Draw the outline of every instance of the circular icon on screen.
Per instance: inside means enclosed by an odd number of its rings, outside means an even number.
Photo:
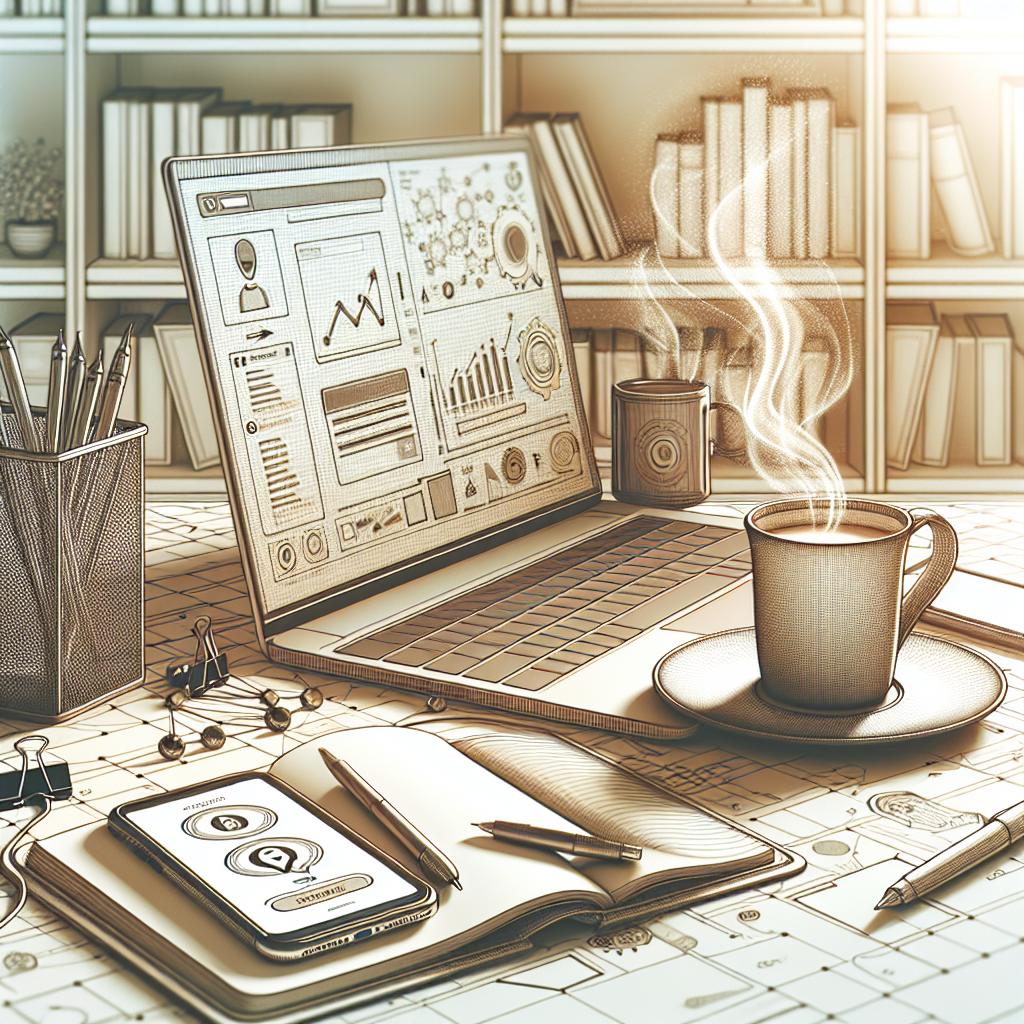
[[[253,806],[223,806],[204,810],[189,817],[182,825],[183,831],[196,838],[209,840],[236,839],[241,836],[253,836],[265,831],[277,822],[277,815],[269,809]]]
[[[233,872],[244,875],[265,877],[293,873],[305,873],[323,857],[323,849],[317,844],[307,840],[292,838],[275,838],[247,843],[231,851],[225,859],[225,865]]]

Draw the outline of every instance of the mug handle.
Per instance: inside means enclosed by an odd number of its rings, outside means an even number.
[[[903,598],[897,648],[901,646],[926,609],[938,595],[952,575],[958,555],[958,542],[956,532],[946,519],[929,509],[917,508],[908,511],[912,520],[910,531],[911,536],[927,524],[931,527],[933,542],[932,554],[922,574]]]
[[[745,448],[741,446],[732,450],[721,446],[712,438],[710,442],[712,454],[729,458],[736,458],[745,454]],[[711,402],[708,409],[730,410],[734,412],[738,415],[742,415],[738,407],[730,403],[718,402]]]

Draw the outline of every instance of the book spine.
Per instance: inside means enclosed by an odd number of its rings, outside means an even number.
[[[887,0],[886,5],[886,12],[889,17],[914,17],[917,13],[917,0]]]
[[[861,219],[860,212],[860,128],[852,126],[833,128],[832,162],[832,233],[831,256],[838,258],[850,257],[859,258],[861,253],[860,230]]]
[[[270,130],[270,148],[275,150],[290,149],[290,115],[272,116]]]
[[[930,127],[930,153],[931,175],[942,211],[947,223],[949,247],[959,256],[979,256],[994,252],[994,246],[962,128],[958,123]]]
[[[976,380],[977,390],[976,406],[977,416],[977,462],[979,466],[1009,465],[1011,461],[1011,388],[1013,375],[1011,343],[1009,338],[979,336],[976,343],[977,376]]]
[[[182,14],[187,17],[199,17],[203,15],[203,0],[182,0]]]
[[[702,99],[705,153],[704,174],[704,231],[706,244],[710,238],[711,220],[720,202],[719,185],[719,160],[720,99],[707,97]]]
[[[1024,258],[1024,79],[1003,79],[1001,83],[1001,221],[1002,251],[1005,258]]]
[[[655,145],[655,157],[650,189],[651,200],[655,223],[655,235],[658,252],[664,257],[676,257],[680,255],[679,236],[678,232],[680,195],[679,180],[679,168],[680,144],[675,138],[659,137]]]
[[[598,437],[606,439],[611,437],[611,391],[613,367],[612,362],[613,349],[611,330],[595,329],[592,333],[593,410],[592,430]]]
[[[802,98],[795,98],[792,102],[793,158],[792,239],[792,258],[804,259],[809,255],[808,220],[808,101]]]
[[[179,0],[151,0],[150,7],[150,12],[152,16],[178,16],[180,12],[180,7]]]
[[[592,183],[595,193],[594,207],[600,233],[605,238],[607,254],[604,258],[608,260],[620,257],[625,247],[620,228],[607,186],[579,114],[575,114],[571,121],[572,130],[577,140],[588,182]]]
[[[921,422],[915,447],[913,462],[936,467],[948,466],[957,381],[958,343],[945,318],[936,344],[936,349],[922,404]]]
[[[939,326],[922,325],[897,325],[886,328],[886,441],[887,465],[903,471],[908,468],[914,442],[920,421],[924,392],[934,355]]]
[[[927,156],[927,137],[923,146],[921,125],[925,115],[910,113],[889,113],[886,126],[887,154],[886,178],[887,248],[889,256],[899,258],[928,259],[930,255],[929,191],[927,186],[930,175]]]
[[[103,256],[109,259],[127,259],[127,209],[126,166],[127,162],[125,122],[126,118],[125,101],[118,99],[106,99],[102,105],[103,132]]]
[[[138,339],[137,374],[138,418],[148,426],[145,448],[145,460],[147,464],[167,465],[171,462],[170,441],[170,396],[155,340],[152,335],[140,335]]]
[[[766,80],[751,79],[743,81],[742,120],[743,227],[744,253],[748,259],[763,259],[767,256],[768,206],[767,180],[768,170],[768,85]]]
[[[705,146],[698,142],[684,142],[679,148],[679,255],[683,257],[700,257],[705,255],[704,238],[704,204],[703,199]]]
[[[175,155],[176,128],[175,121],[175,103],[171,101],[157,101],[152,104],[151,115],[151,149],[152,255],[159,259],[176,259],[176,247],[170,210],[163,188],[161,169],[164,160]],[[153,442],[147,439],[147,446]]]
[[[222,4],[221,0],[204,0],[203,11],[204,16],[211,17],[215,17],[220,16],[223,12]]]
[[[549,15],[553,17],[567,17],[569,14],[568,0],[550,0],[549,5]]]
[[[547,0],[530,0],[530,16],[537,17],[543,17],[548,15],[549,11]]]
[[[597,258],[598,251],[588,226],[586,217],[556,139],[551,120],[535,120],[531,125],[531,133],[549,173],[577,251],[582,261]]]
[[[769,139],[770,151],[768,177],[768,255],[780,259],[788,259],[793,257],[793,225],[792,214],[793,192],[793,151],[792,108],[790,104],[771,104],[769,115]]]
[[[149,161],[150,154],[149,133],[149,120],[150,104],[142,100],[131,100],[127,105],[127,148],[128,152],[127,199],[128,226],[127,257],[143,259],[149,257],[149,186],[150,182]]]
[[[248,0],[226,0],[225,5],[224,14],[228,16],[243,17],[249,15],[248,4]]]
[[[721,255],[728,260],[742,258],[744,250],[742,185],[743,174],[742,102],[725,100],[719,104],[719,208],[716,239]]]
[[[815,97],[808,100],[807,207],[808,257],[821,260],[829,255],[830,243],[830,226],[829,221],[830,205],[831,143],[834,114],[833,101],[828,97]]]
[[[920,16],[931,17],[957,17],[960,13],[960,9],[959,0],[919,0],[920,12]]]
[[[512,17],[529,17],[531,10],[531,0],[510,0],[509,12]]]

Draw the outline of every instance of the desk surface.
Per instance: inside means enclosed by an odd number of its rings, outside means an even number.
[[[451,982],[337,1015],[331,1021],[415,1024],[544,1024],[680,1024],[697,1020],[715,1024],[814,1024],[826,1020],[871,1024],[1021,1022],[1024,1013],[1024,848],[991,860],[981,872],[902,913],[871,911],[886,885],[906,870],[892,859],[919,862],[970,828],[971,812],[989,814],[1024,798],[1024,659],[992,654],[1008,675],[1011,690],[1004,704],[981,724],[933,739],[872,750],[830,750],[757,742],[703,729],[690,740],[669,746],[590,732],[573,733],[631,767],[795,850],[809,861],[806,872],[763,890],[736,894],[578,949],[557,951],[529,967]],[[45,835],[98,819],[124,800],[235,771],[263,768],[297,744],[343,727],[401,723],[424,712],[424,701],[407,694],[303,674],[268,663],[257,647],[227,505],[220,503],[152,504],[147,511],[147,684],[65,725],[40,730],[70,765],[76,796],[55,808],[40,830]],[[0,934],[0,1019],[6,1024],[104,1024],[133,1020],[161,1024],[194,1020],[75,931],[31,901],[20,918]],[[252,699],[231,713],[227,744],[218,752],[205,751],[196,737],[207,721],[188,711],[177,713],[177,730],[190,742],[181,761],[165,762],[155,750],[168,725],[162,680],[167,663],[192,656],[191,622],[203,611],[211,615],[234,676],[290,696],[315,683],[327,699],[319,711],[298,713],[288,733],[271,733],[252,711]],[[1024,505],[962,503],[942,507],[961,535],[961,565],[1024,583]],[[22,731],[0,721],[0,756],[8,756]],[[19,814],[0,815],[0,844],[10,837]],[[867,801],[882,793],[893,794],[880,814]]]

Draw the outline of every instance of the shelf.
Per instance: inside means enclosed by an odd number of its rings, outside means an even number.
[[[86,50],[90,53],[290,53],[480,53],[482,48],[480,19],[472,17],[448,18],[408,17],[381,18],[285,17],[232,17],[210,18],[161,17],[90,17],[87,22]]]
[[[0,53],[64,53],[64,18],[18,16],[0,18]]]
[[[147,498],[159,497],[163,498],[194,497],[199,495],[211,497],[226,495],[226,487],[221,467],[217,466],[198,471],[192,470],[190,466],[177,465],[161,466],[148,464],[145,468],[145,493]]]
[[[890,18],[887,22],[888,36],[886,46],[888,53],[975,54],[1019,54],[1024,48],[1024,18],[937,18],[925,17],[921,18]]]
[[[635,257],[626,256],[610,262],[559,259],[559,270],[563,296],[567,300],[634,299],[652,296],[656,298],[732,299],[740,296],[711,260],[665,259],[665,265],[677,285],[656,278],[656,283],[646,285],[644,272],[637,264]],[[864,267],[854,259],[830,260],[825,264],[814,261],[780,261],[771,269],[778,283],[772,291],[781,298],[834,299],[864,299]],[[760,271],[752,267],[741,267],[736,270],[737,278],[745,284],[749,283],[754,294],[768,295],[767,287],[758,283]]]
[[[90,264],[86,271],[86,298],[95,300],[112,299],[183,299],[187,298],[180,265],[177,260],[125,260],[99,259]]]
[[[505,18],[502,48],[507,53],[671,53],[679,52],[770,53],[795,52],[826,53],[859,53],[864,51],[864,24],[861,18],[764,17],[584,18]]]
[[[888,260],[886,275],[886,298],[891,299],[929,299],[1024,300],[1024,260],[1006,260],[999,256],[971,257],[960,257],[953,254],[945,243],[932,242],[933,257],[928,260]]]
[[[904,471],[889,469],[887,475],[887,490],[893,493],[934,493],[989,494],[994,492],[1024,494],[1024,464],[1014,464],[1003,466],[980,466],[966,464],[952,464],[943,468],[915,465]]]
[[[65,295],[65,256],[63,243],[54,245],[45,259],[26,259],[15,257],[7,245],[0,243],[0,299],[63,299]]]

